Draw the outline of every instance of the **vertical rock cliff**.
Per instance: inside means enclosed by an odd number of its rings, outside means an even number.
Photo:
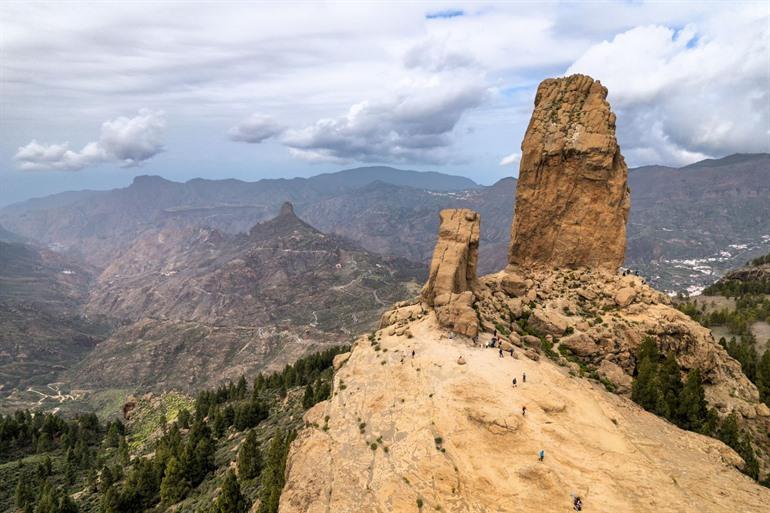
[[[537,91],[534,110],[522,144],[522,153],[509,258],[510,264],[526,267],[560,268],[565,267],[588,267],[615,270],[623,263],[626,243],[626,225],[631,197],[627,185],[627,169],[615,136],[615,117],[606,98],[608,89],[584,74],[569,77],[543,80]]]
[[[473,290],[477,284],[476,267],[477,267],[480,226],[479,214],[469,209],[447,209],[440,212],[441,221],[438,240],[432,258],[428,280],[422,291],[422,300],[434,308],[440,325],[451,328],[455,332],[474,337],[478,331],[478,320],[472,306],[475,299]]]

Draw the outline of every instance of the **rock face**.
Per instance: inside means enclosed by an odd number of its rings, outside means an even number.
[[[607,89],[588,76],[574,75],[569,77],[544,80],[538,88],[534,111],[522,145],[522,154],[508,263],[526,267],[591,267],[615,270],[623,263],[626,243],[626,225],[630,203],[630,194],[627,184],[628,171],[615,137],[615,118],[606,99]]]
[[[480,227],[479,214],[469,209],[447,209],[440,212],[441,221],[438,240],[432,258],[428,280],[422,291],[422,299],[430,306],[434,307],[440,324],[458,333],[474,337],[478,331],[478,321],[472,306],[475,297],[473,291],[477,283],[476,269],[478,260],[478,250]]]
[[[603,513],[758,512],[770,510],[770,492],[736,470],[741,458],[719,441],[679,429],[625,399],[574,375],[546,359],[499,357],[497,350],[470,346],[461,339],[448,340],[431,312],[409,324],[413,338],[380,332],[376,344],[363,337],[357,341],[347,362],[335,373],[333,397],[311,408],[305,416],[306,426],[293,443],[286,467],[286,484],[280,502],[279,513],[407,513],[437,511],[460,513],[499,512],[528,512],[561,513],[572,510],[570,493],[582,496],[585,511]],[[511,376],[525,372],[528,380],[513,389]],[[544,448],[545,460],[538,463],[537,452]]]

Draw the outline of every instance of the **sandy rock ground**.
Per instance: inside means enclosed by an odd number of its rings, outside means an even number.
[[[362,337],[335,375],[333,397],[308,411],[307,425],[293,445],[287,467],[287,482],[281,501],[280,513],[412,512],[419,511],[473,512],[572,512],[572,494],[582,497],[585,512],[770,512],[770,492],[734,469],[741,459],[723,443],[680,429],[588,381],[572,376],[548,359],[530,360],[520,352],[500,358],[497,350],[475,347],[464,337],[449,338],[448,333],[438,327],[432,312],[410,323],[407,335],[388,335],[384,329],[372,341]],[[544,461],[538,462],[538,451],[545,450]]]

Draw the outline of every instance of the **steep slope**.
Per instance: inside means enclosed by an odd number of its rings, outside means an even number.
[[[23,390],[32,385],[40,386],[56,381],[62,372],[95,346],[106,335],[106,328],[93,320],[82,316],[82,308],[88,297],[88,288],[94,277],[92,270],[54,252],[25,244],[0,242],[0,396],[3,403],[16,400],[8,397],[17,388]],[[31,397],[39,396],[38,392],[31,392]],[[48,389],[43,393],[54,393]]]
[[[305,417],[309,424],[292,447],[280,509],[282,513],[407,511],[496,512],[529,511],[560,512],[571,511],[571,493],[581,496],[586,512],[680,512],[684,511],[760,513],[770,507],[770,492],[734,470],[740,458],[719,441],[681,430],[596,385],[574,376],[547,360],[533,361],[519,353],[517,358],[499,358],[496,350],[474,347],[457,338],[453,339],[437,327],[432,311],[408,325],[412,338],[379,332],[374,342],[359,339],[345,365],[335,374],[333,398],[314,407]],[[538,462],[538,451],[545,450],[544,462]],[[512,376],[520,379],[517,388],[511,386]]]
[[[411,296],[417,285],[408,284],[425,276],[423,268],[402,259],[375,256],[341,237],[325,235],[296,217],[290,204],[285,204],[279,217],[254,226],[248,234],[228,235],[215,230],[169,227],[141,238],[104,270],[92,291],[86,311],[119,319],[127,324],[89,355],[72,375],[73,381],[84,386],[113,387],[197,387],[256,370],[282,366],[320,345],[346,342],[352,334],[371,328],[386,304]]]

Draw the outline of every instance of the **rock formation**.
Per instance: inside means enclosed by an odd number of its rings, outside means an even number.
[[[475,336],[479,329],[476,314],[472,307],[475,298],[473,290],[477,283],[476,269],[478,260],[478,252],[480,221],[478,213],[468,209],[447,209],[440,212],[441,221],[438,240],[432,258],[428,280],[422,291],[422,299],[430,306],[434,307],[440,324],[450,328],[455,332],[469,336]]]
[[[721,441],[679,429],[628,400],[639,347],[646,336],[655,341],[662,353],[673,352],[682,370],[699,369],[703,375],[706,400],[722,416],[736,412],[741,428],[749,429],[764,469],[770,459],[770,410],[758,400],[758,392],[735,361],[713,339],[708,330],[671,306],[668,297],[646,285],[641,278],[615,273],[623,260],[629,197],[626,181],[627,171],[614,136],[614,118],[605,99],[607,90],[587,76],[543,81],[538,91],[535,111],[525,137],[509,264],[502,272],[476,279],[479,215],[469,210],[444,210],[428,281],[419,300],[399,303],[382,317],[379,331],[358,339],[346,361],[335,366],[333,397],[306,412],[306,428],[293,443],[279,513],[450,511],[454,512],[511,511],[563,512],[572,509],[571,494],[581,495],[586,512],[770,511],[770,492],[739,472],[741,457]],[[480,344],[449,336],[440,327],[479,338]],[[502,351],[484,349],[496,331]],[[527,374],[517,387],[510,384],[519,373]],[[545,461],[538,461],[537,453],[545,449]]]
[[[589,267],[615,270],[623,263],[626,243],[626,224],[631,197],[627,185],[627,168],[615,138],[615,118],[606,99],[607,89],[588,76],[574,75],[569,77],[544,80],[539,86],[535,100],[535,108],[522,144],[522,153],[508,263],[526,267]]]
[[[528,512],[561,513],[572,510],[570,493],[581,495],[586,511],[601,513],[760,512],[770,510],[770,492],[733,468],[742,463],[736,453],[717,440],[680,429],[633,404],[543,358],[536,362],[516,350],[517,359],[467,344],[459,337],[449,341],[431,313],[410,323],[412,338],[377,331],[373,342],[362,336],[355,344],[348,360],[335,372],[333,396],[306,412],[306,426],[292,446],[286,469],[286,484],[280,502],[279,513],[410,513],[434,511],[461,513],[498,512]],[[511,387],[511,375],[520,376],[527,373],[526,383]],[[545,460],[540,464],[536,454],[544,448]]]

